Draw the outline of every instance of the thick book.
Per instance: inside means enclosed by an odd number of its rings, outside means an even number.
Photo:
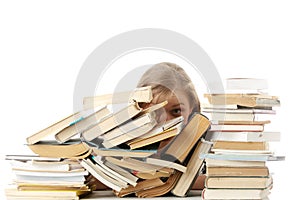
[[[110,114],[110,113],[109,109],[105,106],[94,113],[83,119],[71,126],[69,126],[65,128],[59,132],[55,134],[55,138],[58,142],[62,143],[65,142],[74,136],[82,132],[90,127],[94,125],[98,122],[105,117]]]
[[[152,98],[153,98],[151,86],[147,86],[145,87],[136,88],[136,89],[132,91],[122,92],[117,92],[112,94],[98,95],[100,96],[85,97],[83,100],[83,105],[85,109],[90,109],[95,107],[107,105],[112,104],[131,103],[132,102],[143,102],[147,103],[151,102]]]
[[[206,170],[206,175],[209,176],[240,176],[245,177],[256,176],[266,177],[270,175],[268,167],[264,166],[266,167],[207,167]]]
[[[57,140],[41,141],[40,142],[33,144],[27,146],[36,154],[43,157],[47,157],[68,158],[78,158],[76,159],[87,157],[91,152],[92,151],[88,144],[87,144],[79,139],[73,139],[61,144],[56,141]]]
[[[204,98],[205,97],[208,99],[209,103],[214,104],[220,105],[229,104],[235,104],[239,106],[250,107],[269,107],[280,106],[280,100],[275,96],[260,94],[204,94]]]
[[[260,189],[212,189],[204,188],[202,192],[202,199],[220,200],[221,199],[227,200],[238,199],[262,199],[260,200],[268,199],[267,197],[270,193],[270,189],[272,188]]]
[[[79,112],[75,112],[77,113],[72,114],[61,120],[38,132],[26,138],[27,143],[30,144],[34,144],[42,140],[51,135],[55,136],[54,135],[63,129],[73,124],[82,118],[82,114]]]
[[[227,177],[221,176],[207,176],[205,182],[205,187],[208,188],[230,189],[236,188],[243,189],[264,189],[269,187],[273,184],[273,180],[271,176],[265,177],[252,177],[232,176],[233,177],[225,176]]]
[[[134,102],[136,103],[131,103],[124,108],[119,111],[115,113],[113,113],[101,120],[93,126],[82,132],[81,135],[82,138],[87,141],[90,141],[102,135],[112,129],[120,125],[126,121],[131,119],[135,116],[142,112],[143,109],[139,107],[138,103]]]
[[[191,151],[197,143],[205,134],[209,128],[210,126],[210,121],[203,115],[199,113],[194,113],[191,119],[178,135],[166,146],[162,149],[161,154],[161,158],[166,160],[173,161],[177,161],[181,163],[183,163],[188,156]]]
[[[203,141],[199,142],[192,155],[186,167],[186,172],[182,174],[175,186],[172,190],[172,193],[177,196],[186,196],[189,191],[194,183],[196,179],[198,176],[199,171],[204,164],[204,159],[203,159],[198,156],[202,153],[208,153],[212,145],[212,143],[202,140]]]
[[[266,142],[245,142],[227,141],[215,141],[213,144],[212,151],[220,149],[229,150],[268,150],[268,143]]]

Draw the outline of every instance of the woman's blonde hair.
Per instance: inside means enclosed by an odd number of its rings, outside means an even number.
[[[176,91],[180,91],[187,95],[192,111],[191,113],[196,112],[200,112],[200,102],[194,86],[190,78],[186,73],[183,68],[176,64],[167,62],[163,62],[154,65],[144,73],[137,85],[138,87],[151,86],[152,88],[153,94],[155,97],[155,101],[161,101],[165,100],[169,96],[176,93]]]

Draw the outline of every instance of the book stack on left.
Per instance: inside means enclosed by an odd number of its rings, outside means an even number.
[[[209,115],[212,122],[211,128],[207,135],[207,139],[213,142],[212,152],[201,157],[205,157],[207,168],[206,175],[205,188],[202,194],[202,199],[268,199],[268,196],[273,186],[273,179],[266,164],[268,161],[281,160],[285,157],[275,155],[273,150],[269,148],[269,142],[280,142],[280,132],[276,131],[265,131],[265,127],[271,123],[272,116],[276,115],[276,111],[274,108],[280,106],[279,97],[268,95],[266,91],[268,82],[264,79],[240,78],[236,79],[227,79],[227,92],[222,94],[205,94],[210,104],[202,108]]]
[[[85,111],[75,113],[32,135],[27,138],[27,145],[34,154],[33,156],[24,155],[6,156],[11,163],[15,178],[13,187],[5,190],[8,199],[50,199],[54,197],[61,199],[77,199],[90,193],[95,189],[95,178],[105,185],[113,190],[116,196],[121,197],[134,193],[137,197],[151,197],[164,195],[170,192],[177,196],[183,196],[187,194],[203,164],[203,159],[199,158],[198,154],[208,152],[212,144],[201,140],[210,126],[209,120],[200,113],[195,113],[188,123],[183,127],[183,118],[179,117],[162,123],[157,123],[159,109],[163,109],[167,102],[157,104],[142,108],[139,104],[152,102],[152,91],[150,87],[144,88],[138,88],[131,92],[118,93],[93,97],[86,97],[83,102]],[[161,141],[172,137],[174,139],[161,150],[157,152],[157,145]],[[116,104],[122,107],[114,111],[108,107]]]

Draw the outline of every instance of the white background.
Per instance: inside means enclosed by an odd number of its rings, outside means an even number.
[[[1,173],[1,189],[11,179],[9,167],[3,160],[5,154],[27,153],[24,145],[26,137],[73,112],[73,94],[75,82],[79,71],[84,61],[91,52],[104,41],[120,33],[140,28],[160,28],[172,30],[183,34],[196,42],[204,49],[214,62],[222,78],[233,77],[248,77],[267,78],[269,82],[269,92],[280,97],[282,105],[278,114],[279,119],[277,124],[282,134],[282,139],[276,150],[287,157],[285,162],[270,163],[270,169],[274,174],[274,187],[270,196],[273,199],[297,198],[298,184],[292,184],[293,180],[299,180],[299,170],[297,166],[299,149],[298,100],[299,74],[296,69],[300,66],[299,54],[300,50],[300,5],[295,1],[267,1],[263,0],[241,1],[180,1],[157,0],[147,1],[116,1],[112,0],[105,3],[98,1],[73,1],[0,1],[0,66],[1,108],[1,166],[5,166]],[[136,64],[149,64],[164,60],[164,56],[158,57],[154,56],[147,59],[142,56],[136,56]],[[111,76],[112,84],[118,81]],[[110,83],[106,83],[104,87],[109,87]]]

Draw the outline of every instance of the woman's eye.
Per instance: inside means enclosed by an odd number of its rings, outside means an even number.
[[[171,112],[172,115],[179,116],[181,115],[181,109],[173,109]]]

